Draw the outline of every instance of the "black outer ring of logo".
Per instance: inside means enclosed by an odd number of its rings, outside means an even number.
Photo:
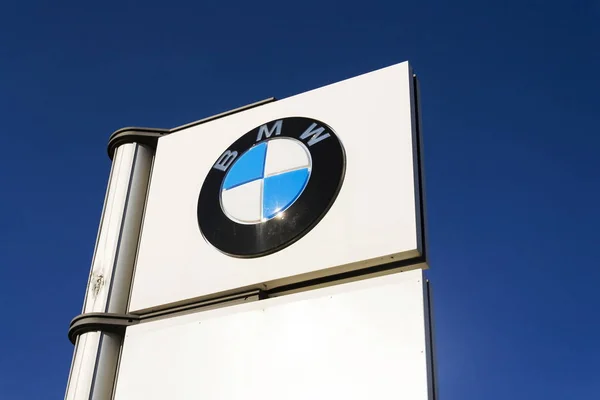
[[[289,117],[271,121],[265,124],[270,128],[277,121],[282,121],[281,134],[276,136],[272,134],[270,138],[290,137],[301,141],[311,154],[312,164],[310,179],[300,196],[284,213],[284,218],[274,218],[261,223],[249,225],[236,223],[225,215],[220,204],[220,191],[222,182],[231,165],[225,172],[212,167],[206,177],[199,196],[197,209],[198,221],[201,233],[208,242],[222,252],[233,257],[248,258],[264,256],[278,251],[290,245],[308,233],[325,215],[337,197],[345,176],[345,153],[342,145],[332,129],[326,124],[313,119],[302,117]],[[260,141],[256,141],[260,126],[243,135],[227,149],[238,152],[237,159],[252,147],[269,139],[265,137]],[[301,140],[300,136],[314,123],[326,129],[320,135],[328,133],[330,137],[308,146],[311,136]]]

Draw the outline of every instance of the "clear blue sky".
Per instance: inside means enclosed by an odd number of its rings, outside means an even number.
[[[69,320],[80,312],[110,165],[105,149],[110,132],[124,126],[172,127],[270,96],[281,98],[405,60],[411,60],[421,80],[429,222],[430,277],[434,284],[440,396],[448,400],[577,399],[600,398],[600,271],[599,252],[600,156],[600,4],[599,0],[555,1],[444,1],[283,2],[151,1],[141,2],[7,1],[0,4],[0,129],[2,152],[0,159],[0,298],[3,312],[0,333],[0,399],[57,399],[63,397],[73,349],[66,336]]]

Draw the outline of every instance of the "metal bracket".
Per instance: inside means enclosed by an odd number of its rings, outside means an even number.
[[[140,315],[134,314],[102,313],[102,312],[80,314],[71,321],[68,332],[68,337],[71,343],[75,344],[77,337],[85,333],[98,331],[118,334],[124,337],[126,328],[144,321],[150,321],[170,315],[181,315],[188,312],[195,312],[233,305],[250,299],[261,300],[267,298],[267,293],[260,288],[211,299],[207,299],[200,301],[160,310],[155,310],[144,313]]]
[[[110,159],[112,160],[117,149],[120,145],[128,143],[138,143],[147,145],[155,149],[159,138],[170,133],[170,131],[166,129],[151,128],[131,127],[127,127],[118,130],[111,135],[109,141],[107,150]]]
[[[129,314],[99,313],[86,313],[76,317],[71,321],[68,333],[68,337],[71,343],[75,344],[77,337],[82,334],[95,331],[114,333],[124,336],[126,327],[137,324],[140,320],[140,316]]]

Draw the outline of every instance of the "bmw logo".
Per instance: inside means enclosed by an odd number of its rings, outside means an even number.
[[[343,182],[345,171],[345,155],[343,147],[332,128],[320,121],[302,117],[289,117],[268,122],[243,135],[219,156],[207,175],[200,192],[197,210],[199,227],[205,239],[216,248],[227,255],[246,258],[263,256],[279,251],[307,234],[324,216],[335,200]]]

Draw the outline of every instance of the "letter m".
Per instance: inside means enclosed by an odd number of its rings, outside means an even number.
[[[282,124],[282,120],[277,120],[269,130],[267,124],[260,126],[257,136],[256,142],[262,140],[264,134],[265,138],[269,138],[274,134],[277,136],[281,134]]]
[[[328,133],[321,135],[326,128],[320,127],[317,128],[317,123],[312,123],[311,125],[299,138],[303,140],[309,137],[308,146],[311,146],[317,143],[330,137],[330,134]]]

